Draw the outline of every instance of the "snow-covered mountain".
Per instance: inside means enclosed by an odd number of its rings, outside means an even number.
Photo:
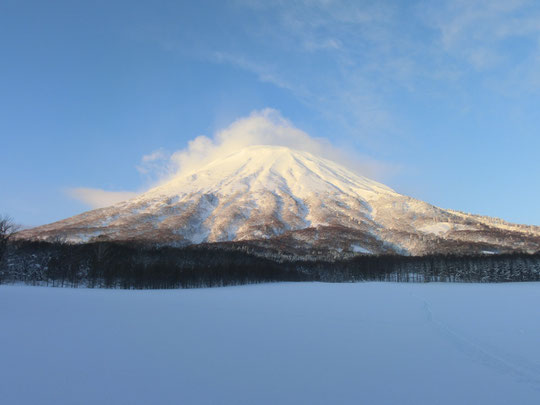
[[[540,227],[510,224],[501,220],[442,209],[398,193],[386,186],[358,175],[335,163],[308,153],[277,146],[252,146],[214,161],[195,171],[178,177],[135,198],[110,207],[94,210],[51,224],[20,232],[17,237],[44,240],[61,239],[73,242],[84,242],[94,240],[131,240],[180,246],[192,244],[242,241],[249,244],[285,252],[303,254],[374,254],[389,253],[414,254],[459,252],[469,253],[535,252],[540,250]]]

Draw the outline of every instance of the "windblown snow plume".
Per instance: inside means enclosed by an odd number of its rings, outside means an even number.
[[[165,171],[156,167],[156,161],[162,160],[166,157],[161,149],[143,157],[142,171],[151,169],[168,174],[160,180],[166,181],[173,177],[184,175],[194,171],[210,162],[223,158],[246,147],[258,145],[282,146],[311,153],[316,156],[339,162],[357,173],[377,179],[392,170],[390,165],[379,162],[366,156],[355,156],[332,145],[328,140],[311,136],[295,126],[276,110],[268,108],[260,111],[254,111],[248,117],[240,118],[224,129],[217,132],[213,137],[199,136],[189,142],[187,147],[171,154],[167,163],[168,169]]]

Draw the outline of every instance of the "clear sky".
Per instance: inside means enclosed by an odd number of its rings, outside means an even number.
[[[262,1],[252,0],[224,1],[45,1],[1,0],[0,7],[0,210],[24,225],[38,225],[67,217],[132,193],[144,191],[158,180],[176,152],[185,150],[189,141],[203,134],[210,138],[239,119],[256,115],[268,108],[297,128],[379,168],[374,177],[399,191],[442,207],[499,217],[510,221],[540,225],[540,2],[535,0],[449,1]]]

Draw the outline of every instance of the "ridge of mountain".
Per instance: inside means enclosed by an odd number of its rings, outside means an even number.
[[[471,254],[522,252],[534,253],[540,250],[540,227],[512,224],[499,219],[446,210],[401,194],[382,184],[356,174],[335,162],[317,157],[309,153],[278,146],[259,145],[245,148],[204,165],[198,169],[178,176],[130,200],[105,208],[89,211],[61,221],[20,232],[16,237],[37,240],[63,240],[76,243],[97,240],[135,241],[176,246],[205,243],[248,242],[253,245],[301,255],[396,254],[464,253]]]

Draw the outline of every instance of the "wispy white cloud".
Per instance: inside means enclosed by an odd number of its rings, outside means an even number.
[[[168,175],[161,181],[166,181],[173,176],[185,175],[220,157],[224,157],[245,147],[256,145],[278,145],[309,152],[338,162],[363,175],[374,178],[380,179],[397,170],[396,166],[376,160],[365,155],[356,154],[334,146],[327,139],[313,137],[295,126],[276,110],[268,108],[263,110],[252,112],[249,116],[238,119],[227,127],[216,132],[212,137],[204,136],[196,137],[188,143],[187,147],[172,153],[167,166]]]
[[[167,155],[164,149],[159,149],[155,151],[154,151],[149,154],[145,155],[141,158],[142,163],[150,163],[161,160],[167,157]]]
[[[229,64],[252,73],[256,75],[260,81],[270,83],[278,87],[292,91],[299,94],[299,86],[287,82],[276,73],[276,69],[270,64],[259,64],[243,56],[219,51],[221,52],[215,52],[209,57],[215,62],[220,63]]]
[[[330,50],[340,50],[343,46],[340,40],[331,38],[327,38],[320,41],[308,40],[302,44],[304,48],[309,51]]]
[[[168,152],[165,149],[161,148],[148,154],[144,155],[141,159],[140,163],[136,167],[137,171],[143,176],[145,177],[148,183],[154,182],[158,179],[165,177],[167,174],[167,163],[172,155]]]
[[[113,205],[119,202],[127,200],[136,197],[139,193],[128,191],[109,191],[101,189],[80,187],[78,188],[71,188],[66,190],[67,195],[74,199],[79,201],[93,209],[105,207]]]
[[[435,45],[439,44],[442,51],[466,62],[475,69],[481,71],[494,68],[508,60],[516,57],[515,49],[507,44],[508,40],[519,38],[531,41],[529,49],[522,52],[529,53],[534,52],[534,44],[540,37],[540,9],[537,2],[528,0],[485,0],[463,1],[447,1],[427,6],[423,15],[424,21],[440,33],[439,40]]]

